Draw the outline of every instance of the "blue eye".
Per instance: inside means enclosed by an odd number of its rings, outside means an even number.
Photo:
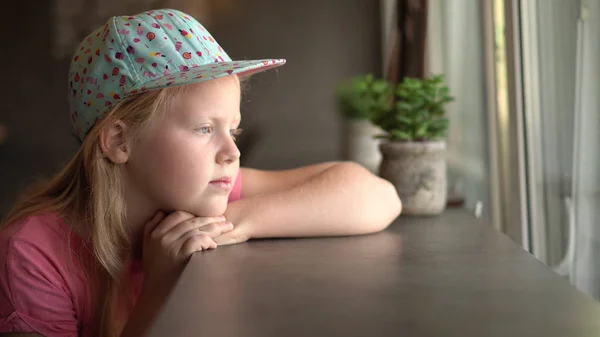
[[[198,131],[202,134],[209,134],[213,132],[213,130],[211,126],[204,126],[198,129]]]
[[[230,130],[230,133],[235,142],[236,139],[237,141],[237,137],[242,134],[243,129],[239,128],[235,129]]]

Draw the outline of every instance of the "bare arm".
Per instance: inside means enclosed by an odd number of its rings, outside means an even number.
[[[303,183],[332,166],[339,164],[339,162],[326,162],[292,169],[276,171],[268,171],[249,168],[241,168],[243,181],[242,198],[247,198],[256,196],[260,194],[269,194],[288,189],[299,184]]]
[[[256,181],[243,175],[243,191],[248,183],[254,186],[252,196],[243,198],[230,204],[224,216],[237,227],[232,231],[216,238],[218,245],[242,242],[250,238],[321,236],[354,235],[371,233],[383,230],[401,213],[401,203],[392,184],[372,174],[363,167],[351,162],[334,163],[316,173],[305,175],[305,180],[298,181],[292,178],[278,179],[283,174],[264,172],[255,176]],[[280,186],[280,188],[269,188],[268,192],[259,192],[263,182],[268,182],[267,186]]]

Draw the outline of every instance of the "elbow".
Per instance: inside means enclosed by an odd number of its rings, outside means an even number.
[[[358,188],[361,192],[356,194],[362,196],[360,203],[363,205],[361,215],[362,230],[365,234],[379,232],[388,228],[400,215],[402,211],[402,203],[395,187],[392,183],[375,175],[363,167],[356,164],[351,164],[355,170],[355,181],[359,182]]]
[[[389,208],[391,219],[391,221],[395,220],[401,214],[402,210],[402,203],[400,198],[394,185],[390,182],[386,180],[380,179],[385,183],[387,191],[386,192],[386,199],[390,203]]]
[[[381,184],[379,193],[380,197],[377,199],[380,203],[378,207],[379,215],[376,225],[375,231],[383,231],[399,217],[402,211],[402,203],[393,184],[386,180],[381,178],[377,178]]]

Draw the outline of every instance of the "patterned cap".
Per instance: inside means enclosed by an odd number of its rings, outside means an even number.
[[[233,61],[201,24],[192,17],[180,11],[172,9],[161,9],[141,13],[133,16],[119,16],[113,17],[83,40],[73,58],[69,70],[69,90],[70,116],[77,138],[82,141],[94,125],[120,100],[128,96],[141,92],[173,86],[195,83],[232,74],[247,75],[284,65],[285,59],[273,59]]]

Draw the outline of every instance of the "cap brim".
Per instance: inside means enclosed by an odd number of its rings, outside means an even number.
[[[132,88],[125,93],[125,95],[170,87],[196,83],[235,74],[241,77],[250,75],[261,72],[281,66],[286,63],[286,59],[265,59],[263,60],[248,60],[240,61],[218,62],[205,65],[182,67],[178,69],[163,71],[163,74],[149,74],[149,80]]]

